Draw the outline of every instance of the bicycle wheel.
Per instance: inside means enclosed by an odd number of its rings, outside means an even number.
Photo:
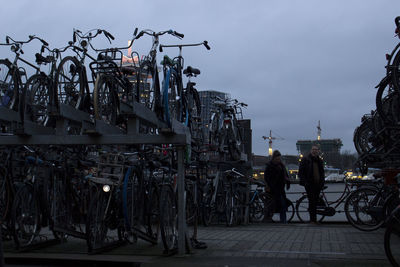
[[[400,93],[400,52],[398,51],[393,60],[392,67],[392,82],[396,90],[396,91]]]
[[[206,227],[207,226],[211,225],[214,220],[216,216],[216,214],[215,203],[212,203],[212,192],[207,192],[203,198],[202,209],[202,215],[203,223]]]
[[[97,248],[101,247],[105,245],[108,231],[108,227],[106,223],[106,218],[107,214],[105,214],[108,202],[108,194],[106,194],[100,190],[98,190],[95,195],[90,202],[86,228],[87,239],[88,251],[91,252]]]
[[[263,198],[258,195],[260,194],[256,194],[253,200],[251,200],[249,208],[250,222],[262,222],[265,216],[264,211],[264,202]]]
[[[168,252],[172,251],[177,248],[178,231],[177,226],[178,222],[177,205],[175,195],[170,185],[162,185],[161,189],[160,198],[160,222],[161,236],[165,251]]]
[[[295,213],[295,209],[294,205],[290,200],[286,199],[286,205],[287,203],[286,212],[286,220],[289,224],[293,218]],[[274,213],[272,217],[271,218],[273,222],[280,222],[280,213]]]
[[[147,60],[141,62],[140,69],[140,84],[138,89],[139,93],[138,92],[139,97],[138,99],[139,103],[143,104],[152,111],[156,111],[156,105],[161,105],[155,102],[159,101],[160,95],[159,89],[157,89],[157,83],[159,86],[158,74],[154,73],[151,64],[152,63]]]
[[[307,195],[303,195],[301,198],[296,201],[296,205],[295,208],[297,216],[298,217],[300,222],[305,223],[311,222],[310,221],[310,215],[308,209],[309,211],[309,203]],[[319,215],[317,211],[316,217],[317,215],[317,221],[320,222],[324,219],[325,216],[320,214]],[[319,201],[318,200],[318,205],[322,206],[326,206],[326,204],[325,202],[321,197]]]
[[[139,184],[140,184],[139,180],[140,178],[137,172],[131,170],[133,168],[129,168],[126,174],[124,179],[122,196],[123,212],[125,224],[125,229],[128,235],[128,240],[132,243],[136,242],[137,238],[132,232],[132,228],[136,226],[138,222],[138,218],[139,216],[137,208],[139,201],[138,199],[139,195]]]
[[[7,175],[7,172],[5,168],[1,167],[0,170],[0,224],[4,224],[7,223],[6,221],[9,216],[9,211],[11,204],[11,189],[9,186],[6,175]]]
[[[14,242],[17,248],[28,246],[33,243],[36,237],[39,233],[41,228],[41,215],[39,205],[39,200],[35,197],[33,187],[30,185],[23,185],[17,192],[14,199],[12,210],[12,219],[11,224],[13,235]]]
[[[51,228],[56,239],[64,239],[68,236],[52,229],[55,226],[59,228],[65,229],[69,229],[73,228],[72,213],[72,208],[71,203],[68,198],[67,191],[67,187],[65,177],[61,177],[58,175],[53,175],[53,182],[50,189],[49,206],[50,204],[50,218]]]
[[[392,87],[388,80],[385,78],[381,83],[377,91],[376,96],[376,105],[377,109],[376,109],[380,117],[386,124],[391,123],[389,124],[395,123],[393,115],[391,111],[391,105],[389,105],[389,103],[388,99],[390,99],[395,95],[398,95],[398,92],[394,92],[394,90],[390,87]],[[396,97],[397,100],[397,96]]]
[[[113,78],[106,74],[98,74],[95,83],[93,95],[94,101],[94,107],[95,119],[102,120],[108,123],[108,124],[115,125],[117,120],[118,101],[117,100],[115,90],[113,83]]]
[[[393,266],[400,266],[400,225],[397,218],[396,219],[392,219],[389,223],[385,231],[384,238],[384,243],[385,253],[388,259]]]
[[[347,219],[351,225],[360,230],[365,231],[372,231],[377,229],[384,224],[383,213],[383,199],[379,199],[378,195],[378,189],[373,187],[364,187],[354,191],[347,197],[344,208]]]
[[[68,57],[63,58],[58,67],[55,78],[55,84],[56,92],[55,100],[57,105],[61,103],[69,105],[77,109],[81,108],[81,103],[83,102],[84,92],[85,87],[83,83],[82,72],[82,67],[80,62],[76,58],[71,56],[66,56]]]
[[[50,103],[50,85],[48,80],[46,76],[41,74],[35,74],[29,78],[23,90],[23,95],[21,99],[21,106],[20,111],[22,120],[29,120],[36,123],[41,125],[48,126],[49,122],[49,118],[47,108]]]
[[[180,122],[182,121],[181,106],[180,102],[181,100],[180,96],[178,80],[176,75],[174,75],[174,71],[172,69],[168,69],[165,79],[163,82],[163,101],[164,115],[164,119],[167,123],[169,127],[172,127],[172,122],[174,118]]]
[[[237,214],[236,209],[237,209],[236,205],[237,203],[235,196],[228,190],[226,193],[225,202],[226,200],[226,207],[225,211],[226,217],[226,225],[229,226],[233,226],[235,223],[237,218]]]
[[[186,221],[187,225],[193,225],[196,218],[196,209],[194,203],[194,198],[192,193],[190,189],[189,189],[185,191],[186,195],[186,206],[185,204],[186,212]]]
[[[148,234],[154,238],[156,240],[158,239],[158,235],[160,227],[160,198],[158,190],[158,187],[154,184],[152,184],[147,197],[147,212],[146,216],[147,226],[147,230]]]
[[[11,109],[15,109],[16,107],[18,96],[19,87],[18,80],[11,70],[11,63],[7,60],[0,60],[0,105],[7,108]]]

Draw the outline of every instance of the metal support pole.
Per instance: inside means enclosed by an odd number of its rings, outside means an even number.
[[[178,160],[178,214],[178,227],[179,225],[178,234],[178,255],[185,255],[185,243],[186,225],[185,210],[186,212],[185,205],[185,189],[184,182],[185,184],[184,171],[184,146],[177,146]]]
[[[4,260],[3,245],[2,238],[3,240],[2,236],[2,232],[1,232],[2,230],[0,225],[0,267],[3,267],[5,265]]]

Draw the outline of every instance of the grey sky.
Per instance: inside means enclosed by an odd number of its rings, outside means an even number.
[[[75,1],[25,0],[3,1],[0,13],[0,40],[4,42],[5,34],[23,40],[30,34],[41,36],[53,47],[64,46],[72,37],[72,29],[77,28],[85,31],[95,28],[105,28],[117,38],[111,46],[125,45],[132,35],[134,28],[160,30],[172,29],[185,34],[185,38],[180,42],[197,42],[208,40],[212,50],[188,49],[184,51],[185,63],[200,68],[202,73],[196,80],[199,90],[216,90],[230,93],[232,97],[249,104],[244,115],[252,120],[253,138],[253,153],[258,154],[267,154],[267,142],[260,138],[271,130],[286,139],[274,142],[274,148],[280,149],[283,154],[296,154],[296,139],[316,139],[316,126],[320,119],[323,138],[342,138],[344,146],[342,150],[355,151],[352,140],[354,128],[359,125],[361,116],[375,108],[375,86],[385,74],[385,53],[390,53],[399,40],[394,38],[394,18],[400,14],[400,0],[291,0],[241,1],[192,0],[180,1],[145,0],[131,1]],[[12,56],[8,50],[0,49],[0,58]],[[175,43],[180,41],[165,37],[160,43]],[[138,42],[138,47],[146,50],[147,46]],[[35,53],[27,47],[26,55]],[[169,50],[168,55],[174,55],[177,51]]]

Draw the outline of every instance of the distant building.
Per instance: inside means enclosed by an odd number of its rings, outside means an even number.
[[[321,153],[321,157],[322,156],[326,165],[331,166],[337,168],[341,168],[341,163],[340,150],[343,145],[341,139],[322,139],[318,140],[297,140],[296,145],[297,149],[300,155],[307,155],[311,150],[312,144],[319,144]]]
[[[270,158],[269,156],[253,155],[252,158],[253,174],[253,178],[259,179],[263,179],[264,177],[264,173],[265,167]],[[281,157],[282,161],[285,165],[289,175],[290,180],[296,180],[297,178],[299,160],[299,156],[295,155],[282,155]]]
[[[209,124],[212,112],[216,110],[216,108],[213,102],[217,97],[222,99],[224,100],[230,97],[229,94],[222,92],[212,90],[209,90],[205,91],[200,91],[198,92],[200,97],[201,103],[201,114],[202,124],[203,128],[208,128],[208,124]]]

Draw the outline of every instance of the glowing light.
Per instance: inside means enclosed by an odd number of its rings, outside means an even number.
[[[110,189],[111,189],[109,185],[103,185],[103,188],[102,188],[105,193],[106,191],[106,193],[110,191]]]

